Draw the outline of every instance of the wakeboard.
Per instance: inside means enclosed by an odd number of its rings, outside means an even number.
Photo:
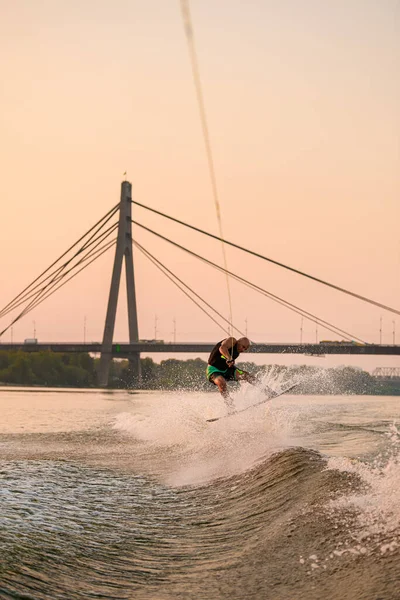
[[[205,420],[208,422],[215,422],[222,419],[231,417],[263,404],[267,402],[283,395],[295,388],[298,384],[297,383],[291,385],[278,393],[276,393],[272,396],[269,396],[258,402],[254,404],[248,406],[240,410],[214,418]]]

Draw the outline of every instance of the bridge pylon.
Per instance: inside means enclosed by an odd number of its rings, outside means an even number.
[[[123,259],[125,258],[125,265],[128,313],[129,337],[129,343],[137,342],[139,337],[134,272],[132,245],[132,225],[131,221],[132,193],[132,186],[130,182],[124,180],[121,185],[121,196],[120,200],[118,232],[106,317],[102,345],[99,372],[99,387],[108,387],[110,365],[112,358],[112,346],[118,300]],[[140,353],[136,352],[129,359],[133,385],[139,385],[141,380]]]

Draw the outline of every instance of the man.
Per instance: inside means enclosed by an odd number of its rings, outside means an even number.
[[[233,405],[227,389],[227,381],[232,380],[238,381],[243,380],[253,384],[256,382],[255,377],[245,371],[238,369],[235,365],[235,361],[239,354],[248,350],[250,346],[250,342],[247,337],[243,337],[237,340],[232,336],[216,344],[209,357],[206,375],[209,381],[217,386],[229,409],[233,411]]]

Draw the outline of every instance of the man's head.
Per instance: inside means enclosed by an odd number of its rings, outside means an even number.
[[[246,337],[242,337],[237,340],[237,349],[239,353],[244,352],[245,352],[249,349],[250,345],[250,340]]]

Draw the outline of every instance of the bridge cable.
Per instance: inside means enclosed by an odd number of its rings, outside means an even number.
[[[74,277],[70,276],[62,285],[57,285],[62,281],[71,273],[78,267],[83,264],[90,260],[89,264],[90,264],[116,243],[117,237],[112,240],[107,242],[102,246],[96,250],[94,249],[83,257],[82,256],[81,260],[72,267],[61,276],[46,286],[46,289],[41,292],[37,296],[32,307],[32,309],[42,301],[40,298],[44,291],[46,295],[43,299],[47,298],[52,294],[48,293],[55,288],[56,288],[53,293],[56,291],[71,279]],[[83,269],[82,267],[76,274],[82,271]],[[84,269],[85,267],[89,265],[85,265]]]
[[[340,334],[346,337],[350,340],[357,340],[365,345],[367,343],[360,338],[347,332],[336,326],[281,298],[232,272],[228,272],[230,276],[239,282],[269,298],[279,304],[315,323],[336,334]],[[192,255],[218,270],[223,272],[224,268],[199,255],[154,231],[134,221],[132,222],[136,224],[173,245]]]
[[[139,250],[175,285],[195,304],[215,323],[226,333],[229,335],[229,330],[222,325],[209,313],[195,299],[191,297],[189,293],[172,277],[176,276],[171,277],[167,271],[169,271],[164,265],[144,249],[141,245],[136,242],[132,240],[132,241]],[[216,310],[212,309],[218,314]],[[201,301],[205,302],[202,298]]]
[[[336,334],[342,335],[350,340],[357,340],[365,345],[366,342],[360,338],[347,332],[336,326],[281,298],[232,272],[228,272],[230,276],[239,282],[269,298],[279,304],[315,323]],[[192,251],[147,227],[133,220],[131,221],[133,223],[162,239],[204,262],[220,271],[224,271],[224,268],[212,262],[198,254]]]
[[[93,252],[98,246],[101,243],[115,230],[118,225],[117,223],[112,229],[106,236],[104,239],[103,235],[98,237],[99,241],[97,245],[90,251],[86,254],[74,265],[67,271],[62,274],[58,274],[47,284],[39,290],[37,292],[33,292],[27,295],[25,299],[18,302],[12,308],[7,311],[5,311],[4,315],[18,307],[26,302],[34,296],[35,298],[34,302],[46,291],[49,286],[53,287],[69,273],[73,271],[76,267],[85,262],[95,253]],[[34,289],[38,287],[43,283],[50,277],[47,277],[43,282],[37,285]],[[103,239],[99,240],[101,236]]]
[[[78,244],[90,233],[104,221],[100,228],[101,229],[112,217],[118,210],[119,206],[119,202],[109,211],[82,236],[60,256],[46,269],[37,277],[0,311],[0,317],[3,316],[3,312],[7,309],[17,300],[38,281],[51,269],[74,248]]]
[[[190,10],[189,0],[180,0],[182,18],[187,41],[191,65],[193,79],[196,92],[197,101],[204,141],[213,196],[218,223],[221,241],[223,242],[223,233],[221,212],[215,167],[210,136],[201,78],[195,43],[193,27]],[[228,297],[230,322],[232,323],[233,319],[232,300],[229,277],[226,271],[226,281]],[[227,258],[225,245],[222,243],[222,251],[224,264],[227,272]],[[229,335],[233,338],[233,332],[230,327]],[[233,340],[232,344],[231,355],[233,351]]]
[[[92,257],[92,260],[80,269],[65,281],[59,285],[52,291],[51,291],[55,286],[55,284],[50,288],[42,298],[39,297],[34,301],[15,319],[7,329],[0,333],[0,336],[14,323],[24,316],[30,312],[45,300],[52,295],[72,279],[88,266],[94,262],[98,258],[113,246],[116,242],[116,238],[103,246],[98,251],[94,253],[87,260]],[[60,280],[65,279],[66,275]],[[69,272],[72,272],[72,268]],[[83,261],[79,261],[82,263]]]
[[[100,248],[95,252],[91,252],[72,268],[49,287],[46,291],[42,290],[36,294],[36,296],[10,324],[9,326],[0,333],[0,336],[11,327],[11,326],[22,318],[47,298],[54,293],[83,269],[81,269],[75,274],[66,280],[64,283],[60,284],[61,281],[80,264],[82,264],[91,258],[93,258],[92,262],[98,258],[103,253],[102,250],[106,251],[115,243],[115,239]],[[56,287],[53,292],[50,291]],[[84,269],[89,265],[85,265]]]
[[[108,243],[96,252],[91,255],[98,254],[91,261],[84,266],[56,288],[52,291],[48,290],[45,296],[30,305],[29,310],[27,306],[22,313],[15,318],[4,330],[0,332],[0,337],[15,323],[28,313],[62,287],[72,279],[103,254],[113,246],[116,242],[116,238]],[[102,250],[102,252],[99,251]]]
[[[143,253],[155,264],[158,264],[181,284],[185,287],[194,295],[201,300],[204,304],[218,315],[222,319],[227,323],[230,329],[234,329],[239,332],[241,336],[245,335],[241,330],[236,327],[227,319],[198,294],[189,286],[175,274],[162,263],[153,255],[148,251],[140,244],[136,241],[132,240],[133,244]]]
[[[67,271],[60,275],[59,275],[47,284],[42,288],[34,295],[35,297],[22,312],[21,316],[28,312],[37,305],[39,300],[43,294],[47,294],[52,289],[70,273],[80,265],[86,262],[91,258],[99,253],[106,246],[111,243],[111,246],[115,240],[108,242],[103,246],[97,250],[96,249],[100,244],[104,240],[101,240],[96,246],[85,255],[74,265]]]
[[[46,289],[46,286],[37,292],[34,292],[49,279],[53,277],[52,281],[48,285],[49,285],[54,281],[58,281],[62,276],[60,273],[65,270],[66,267],[82,252],[84,247],[87,249],[96,242],[103,241],[118,227],[118,223],[115,223],[108,228],[96,238],[89,238],[92,240],[89,244],[89,239],[85,244],[78,252],[63,265],[53,271],[28,291],[27,291],[20,297],[18,301],[14,301],[7,309],[5,307],[0,314],[0,318],[11,312],[28,300],[37,294],[42,290]],[[78,261],[75,266],[79,265],[83,261]],[[70,269],[67,273],[71,271]]]
[[[33,281],[29,289],[26,289],[26,291],[19,294],[19,301],[17,302],[18,297],[0,312],[0,318],[11,311],[26,300],[27,298],[32,296],[32,292],[40,286],[46,281],[55,275],[62,272],[71,262],[85,250],[102,238],[104,239],[110,235],[110,233],[118,227],[118,223],[112,225],[99,235],[97,235],[108,221],[113,217],[114,211],[96,231],[78,250],[75,254],[71,257],[62,265],[53,270],[47,277],[43,278],[44,272],[42,275],[42,279],[36,285],[32,287]],[[52,267],[49,267],[48,271]]]
[[[132,203],[161,216],[207,236],[222,242],[251,255],[271,263],[319,283],[373,305],[393,313],[400,315],[400,310],[395,309],[386,305],[373,300],[351,291],[321,279],[268,257],[243,247],[235,243],[222,238],[180,220],[136,201],[132,200]]]
[[[64,252],[46,269],[28,285],[7,304],[3,308],[0,312],[0,318],[3,314],[3,313],[14,301],[19,299],[32,285],[38,281],[53,267],[76,246],[80,242],[92,231],[103,221],[105,222],[101,225],[100,229],[110,220],[117,211],[119,206],[119,203],[110,210],[82,236]]]
[[[80,264],[91,258],[93,259],[63,282],[58,281],[56,282],[61,284],[51,291],[51,289],[47,290],[45,296],[39,299],[40,294],[37,294],[37,298],[33,301],[4,329],[0,333],[0,337],[12,326],[23,317],[66,284],[106,252],[115,245],[117,238],[115,238],[105,244],[95,252],[92,250],[91,254],[81,259]],[[61,277],[61,281],[67,277],[67,272]],[[68,271],[71,272],[77,265]],[[55,287],[54,283],[53,287]]]

